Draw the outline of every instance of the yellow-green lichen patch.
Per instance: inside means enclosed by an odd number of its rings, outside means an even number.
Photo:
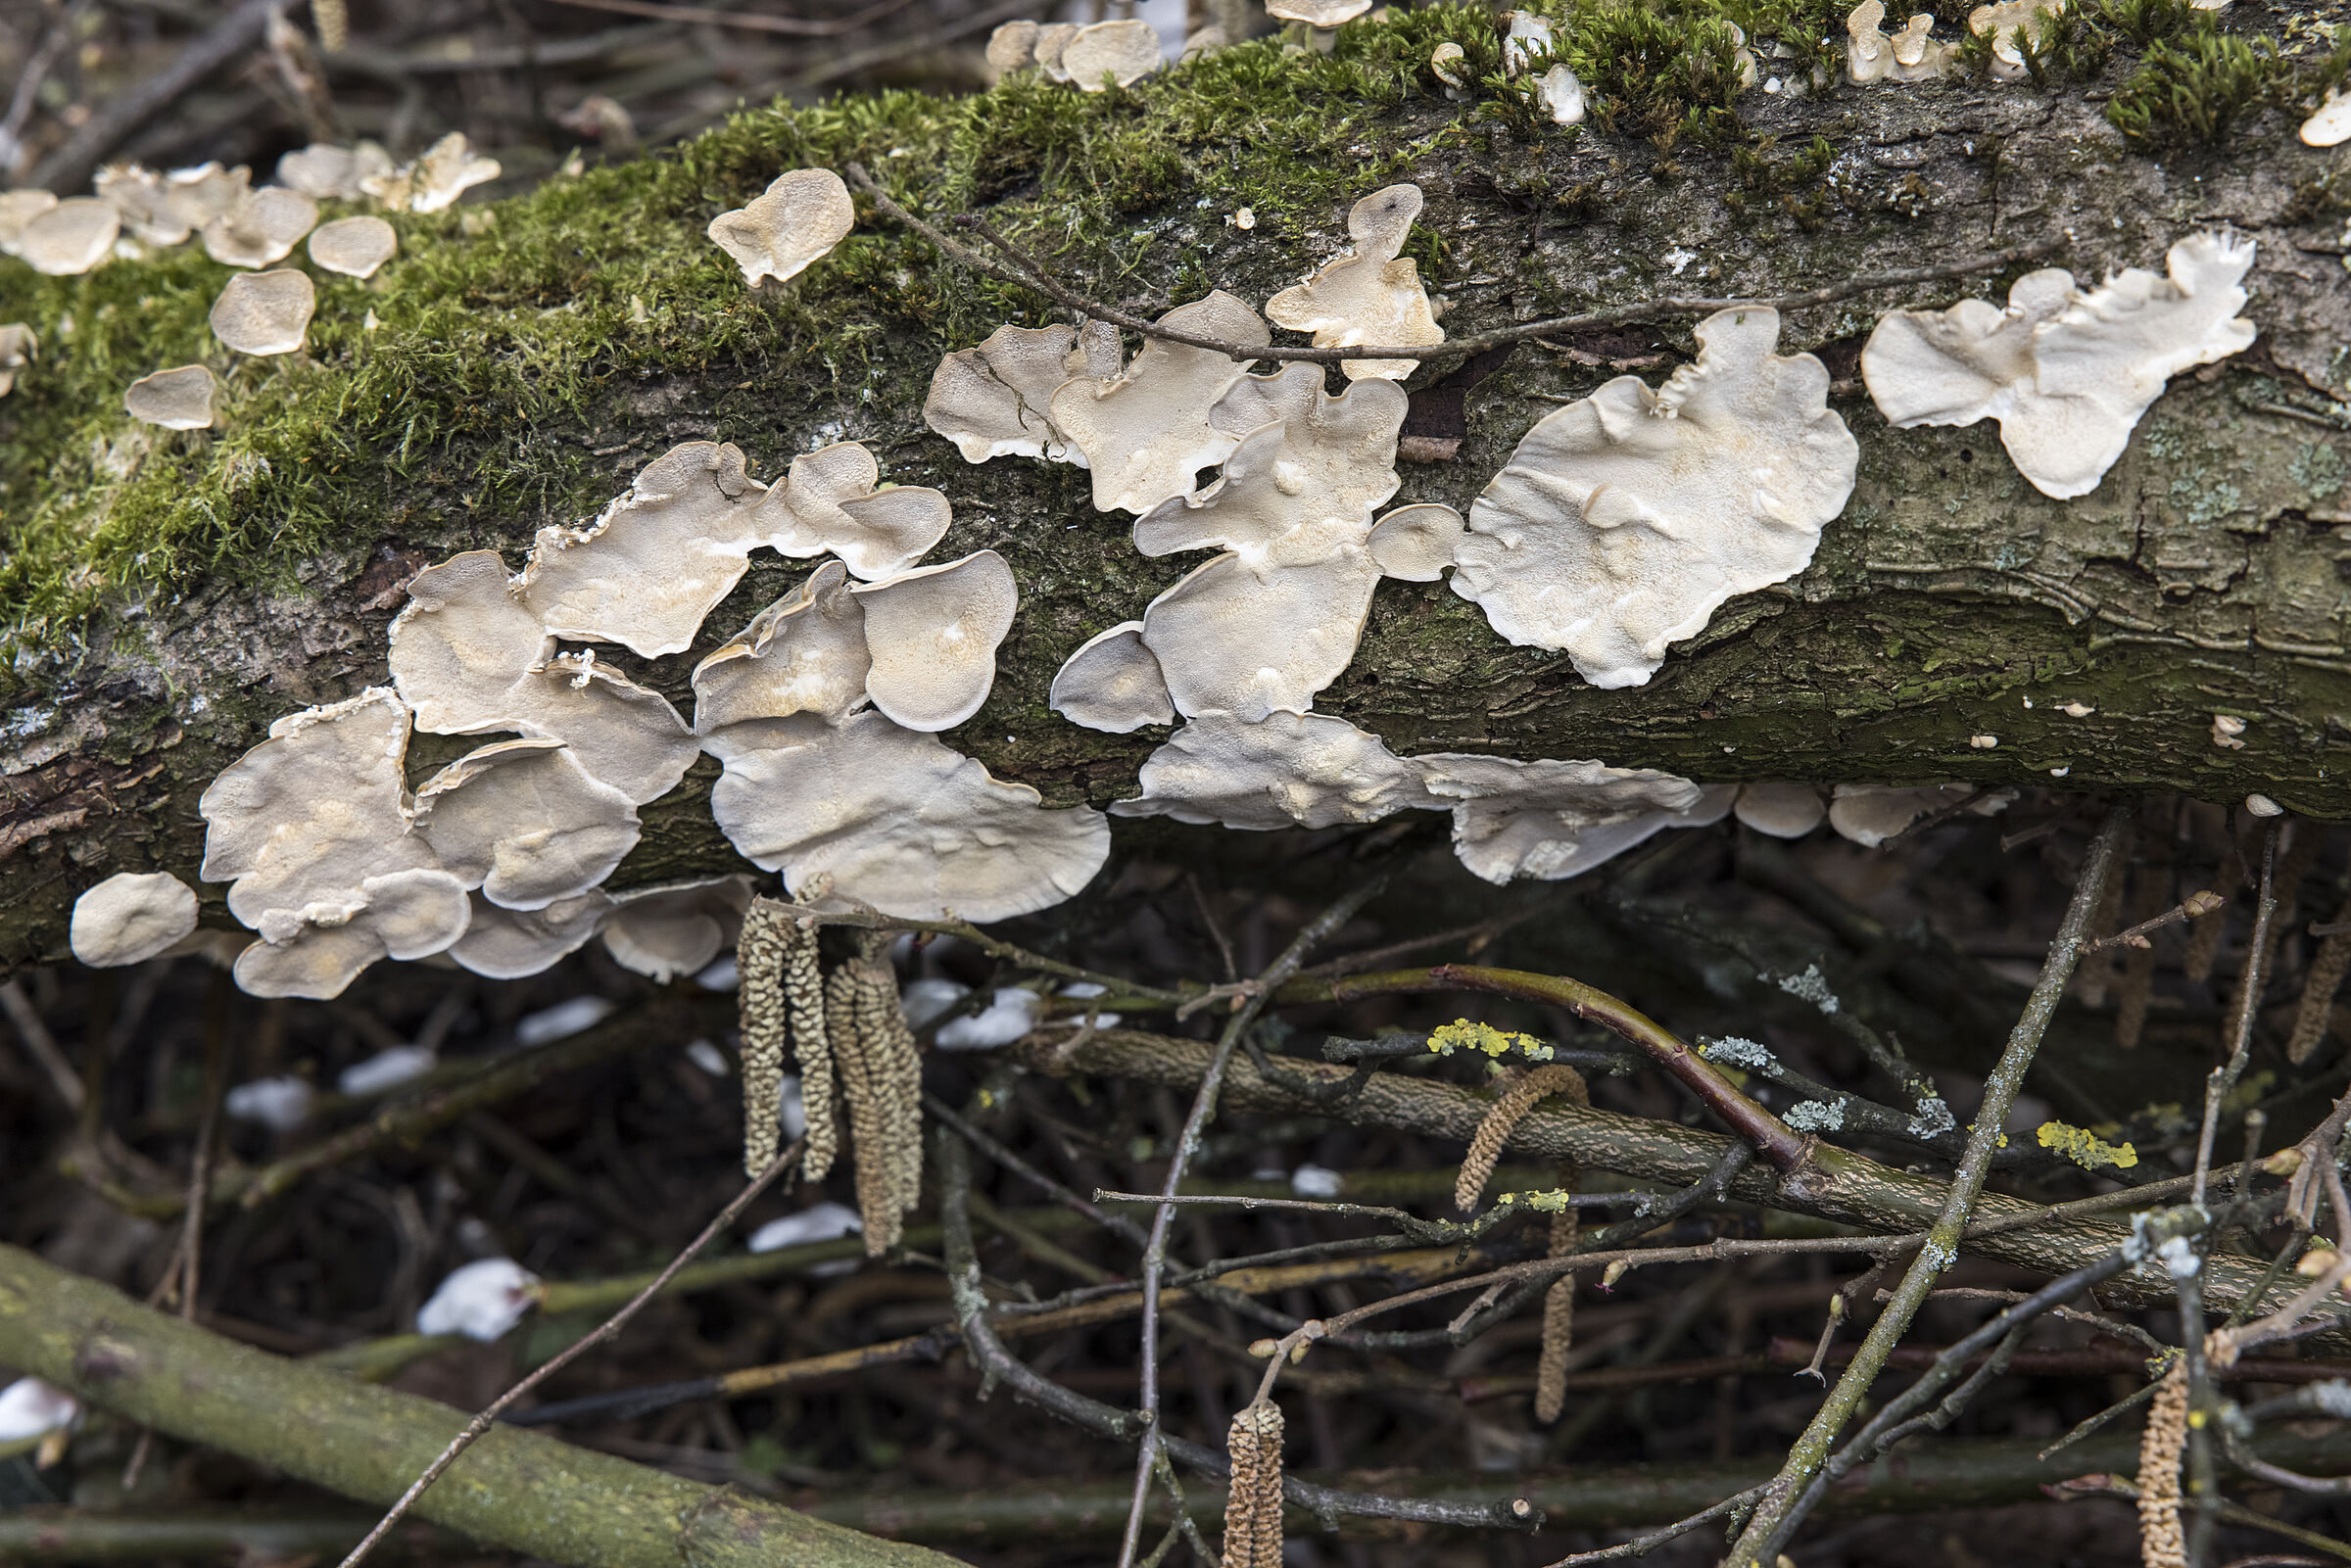
[[[2134,1146],[2127,1142],[2118,1145],[2105,1142],[2089,1130],[2056,1121],[2047,1121],[2037,1128],[2036,1137],[2039,1147],[2057,1152],[2085,1169],[2093,1170],[2104,1168],[2130,1169],[2137,1164],[2138,1157]]]

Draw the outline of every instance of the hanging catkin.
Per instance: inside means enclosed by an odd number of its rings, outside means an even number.
[[[2226,906],[2196,922],[2183,960],[2183,972],[2189,980],[2201,984],[2209,979],[2229,922]],[[2233,899],[2245,884],[2242,859],[2231,853],[2219,868],[2210,890],[2225,899]]]
[[[1455,1193],[1456,1208],[1465,1212],[1474,1209],[1514,1127],[1540,1099],[1552,1093],[1567,1093],[1581,1104],[1590,1104],[1581,1074],[1565,1065],[1548,1064],[1534,1068],[1512,1083],[1488,1111],[1476,1129],[1460,1170]]]
[[[826,1008],[832,1056],[843,1093],[853,1157],[856,1190],[867,1256],[880,1257],[900,1238],[901,1220],[894,1201],[894,1172],[889,1154],[889,1128],[884,1094],[874,1079],[871,1042],[867,1039],[860,1000],[861,979],[856,960],[837,966],[826,980]]]
[[[795,921],[787,926],[783,981],[796,1065],[799,1069],[806,1142],[801,1168],[807,1181],[821,1180],[829,1173],[840,1153],[840,1129],[834,1114],[836,1087],[829,1039],[817,929],[802,927]]]
[[[2143,1568],[2186,1568],[2187,1560],[2181,1516],[2181,1472],[2187,1432],[2188,1389],[2185,1356],[2175,1358],[2150,1405],[2142,1437],[2136,1480]]]
[[[859,1024],[873,1085],[881,1097],[891,1203],[897,1212],[911,1211],[919,1202],[922,1164],[921,1066],[918,1044],[905,1022],[894,968],[888,959],[889,932],[871,932],[861,939],[857,959]]]
[[[754,897],[744,918],[737,947],[744,1124],[743,1157],[745,1175],[757,1175],[778,1158],[781,1069],[788,1041],[788,1012],[783,976],[793,921],[772,900]]]
[[[349,25],[346,0],[312,0],[312,15],[322,46],[327,53],[341,53],[349,42]]]
[[[2351,969],[2351,934],[2339,933],[2323,938],[2307,972],[2304,991],[2287,1049],[2289,1062],[2298,1065],[2306,1061],[2326,1037],[2334,1001],[2347,971]],[[2346,903],[2333,922],[2338,926],[2351,921],[2351,903]]]
[[[1245,1406],[1233,1416],[1226,1438],[1230,1476],[1225,1512],[1222,1568],[1280,1568],[1282,1557],[1282,1449],[1284,1423],[1280,1408],[1269,1401]]]

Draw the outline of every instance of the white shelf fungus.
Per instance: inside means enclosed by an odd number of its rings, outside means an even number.
[[[309,236],[308,252],[312,262],[327,270],[365,280],[398,252],[397,234],[390,223],[373,215],[358,215],[333,220],[315,227]]]
[[[1408,400],[1392,381],[1362,380],[1335,398],[1321,391],[1319,367],[1299,364],[1250,391],[1271,409],[1287,402],[1292,412],[1252,429],[1232,450],[1217,482],[1197,495],[1173,498],[1136,521],[1135,544],[1148,556],[1212,546],[1227,550],[1159,595],[1145,611],[1142,640],[1159,661],[1177,711],[1190,715],[1226,711],[1253,721],[1277,708],[1303,713],[1353,658],[1380,571],[1367,546],[1375,511],[1396,490],[1395,450]]]
[[[1829,824],[1840,836],[1872,849],[1901,833],[1931,813],[1943,811],[1968,801],[1973,792],[1969,785],[1893,786],[1842,784],[1835,785],[1828,811]]]
[[[415,711],[417,728],[436,734],[480,734],[510,730],[566,742],[588,772],[641,805],[673,788],[698,750],[691,732],[667,701],[586,654],[555,655],[553,639],[512,593],[503,560],[494,550],[466,551],[418,574],[408,586],[411,601],[391,624],[389,662],[396,689]]]
[[[1001,75],[1035,65],[1034,50],[1040,29],[1039,23],[1030,19],[1018,19],[1001,24],[990,33],[984,52],[986,63]]]
[[[1537,57],[1548,54],[1554,49],[1554,34],[1549,20],[1533,12],[1515,11],[1507,13],[1508,27],[1503,43],[1503,57],[1506,73],[1515,75],[1526,70]]]
[[[1333,28],[1371,10],[1372,0],[1267,0],[1266,9],[1269,15],[1279,20],[1302,23],[1319,28]]]
[[[1054,392],[1048,417],[1087,458],[1096,509],[1141,512],[1191,490],[1200,469],[1224,461],[1241,432],[1220,428],[1210,417],[1212,408],[1245,375],[1254,361],[1236,361],[1218,352],[1152,337],[1119,376],[1071,380]],[[1168,311],[1157,324],[1205,337],[1251,346],[1269,344],[1270,331],[1254,309],[1232,295],[1217,290],[1204,299]]]
[[[1124,356],[1117,329],[1090,319],[1081,330],[1065,324],[1031,329],[1005,324],[976,347],[946,355],[934,376],[923,410],[927,426],[954,443],[968,463],[982,463],[1001,455],[1023,455],[1085,466],[1085,456],[1050,420],[1052,396],[1065,383],[1080,378],[1105,379],[1120,375]]]
[[[1144,623],[1138,620],[1120,623],[1088,640],[1074,652],[1055,675],[1049,693],[1049,707],[1075,724],[1106,733],[1126,734],[1148,725],[1174,723],[1176,714],[1163,671],[1140,636]]]
[[[235,961],[233,973],[237,985],[251,996],[330,999],[340,994],[361,971],[383,958],[416,959],[444,951],[462,934],[470,912],[460,880],[437,869],[414,869],[368,877],[302,908],[265,911],[261,927],[262,939],[248,946]]]
[[[524,737],[481,747],[446,767],[416,790],[416,814],[421,829],[443,866],[493,905],[534,911],[580,896],[601,883],[639,840],[641,827],[632,801],[619,790],[593,778],[561,740]]]
[[[663,983],[681,974],[697,973],[734,942],[750,900],[750,879],[741,874],[633,890],[615,895],[600,929],[606,951],[624,967]]]
[[[379,144],[363,139],[351,148],[314,143],[281,156],[275,171],[278,182],[316,199],[358,200],[365,193],[364,180],[381,180],[395,172],[393,161]]]
[[[124,393],[124,409],[138,421],[171,430],[207,429],[215,423],[214,400],[216,384],[210,369],[198,363],[154,372],[131,383]]]
[[[2299,127],[2299,139],[2308,146],[2329,149],[2351,139],[2351,91],[2338,86],[2329,92],[2320,106]]]
[[[0,254],[20,255],[23,231],[33,219],[58,206],[58,198],[47,189],[32,188],[0,191]]]
[[[1696,326],[1700,355],[1654,393],[1635,376],[1621,376],[1536,423],[1472,506],[1451,583],[1512,643],[1566,649],[1583,678],[1604,689],[1643,685],[1662,663],[1669,643],[1696,635],[1726,598],[1791,578],[1809,564],[1822,526],[1841,511],[1853,486],[1858,445],[1826,404],[1829,373],[1811,355],[1777,356],[1778,312],[1751,306],[1718,311]]]
[[[1756,832],[1775,837],[1794,839],[1813,832],[1825,819],[1828,809],[1817,788],[1807,784],[1780,782],[1756,782],[1740,785],[1733,810],[1741,823]]]
[[[1586,117],[1587,99],[1583,85],[1567,65],[1558,64],[1550,68],[1538,84],[1537,95],[1545,110],[1555,123],[1564,126],[1579,124]]]
[[[757,541],[789,557],[807,558],[830,553],[840,555],[851,575],[868,582],[907,570],[943,537],[951,523],[951,505],[942,494],[927,487],[897,486],[879,488],[879,467],[870,451],[858,443],[845,441],[792,458],[785,481],[765,490],[757,507]]]
[[[371,180],[365,173],[360,176],[361,187],[393,207],[406,204],[411,211],[422,214],[445,210],[456,203],[466,189],[499,178],[504,169],[497,160],[473,154],[462,132],[452,132],[439,139],[419,159],[393,175]]]
[[[844,182],[829,168],[802,168],[781,174],[744,207],[719,214],[708,225],[707,236],[738,263],[746,285],[755,288],[766,278],[787,281],[832,251],[854,228],[854,207]]]
[[[194,891],[168,873],[116,873],[79,895],[72,912],[69,933],[71,949],[80,962],[97,969],[139,964],[166,952],[196,928],[198,901]]]
[[[848,592],[846,568],[838,560],[827,560],[795,591],[763,609],[736,636],[701,661],[693,672],[696,733],[704,736],[730,724],[809,712],[838,722],[863,701],[872,661],[867,649],[864,603]]]
[[[1050,81],[1069,82],[1070,76],[1062,62],[1062,56],[1067,46],[1080,29],[1078,24],[1059,23],[1040,24],[1032,46],[1032,55],[1033,62]]]
[[[1942,311],[1894,311],[1880,320],[1863,351],[1861,365],[1872,399],[1890,423],[1901,428],[1999,420],[2003,445],[2020,471],[2041,493],[2063,500],[2090,493],[2127,448],[2133,429],[2173,374],[2236,354],[2255,341],[2255,326],[2235,314],[2248,299],[2240,284],[2256,254],[2252,241],[2203,230],[2170,247],[2167,277],[2132,267],[2086,294],[2063,268],[2029,272],[2012,286],[2006,310],[1970,299]]]
[[[261,272],[242,272],[227,279],[208,317],[215,336],[230,350],[262,357],[301,351],[315,305],[314,287],[308,274],[294,268]]]
[[[1393,510],[1377,520],[1367,536],[1367,546],[1382,575],[1406,581],[1432,582],[1440,580],[1445,569],[1452,566],[1465,526],[1460,513],[1442,503],[1417,503]]]
[[[1991,77],[1995,81],[2015,81],[2030,74],[2023,51],[2028,40],[2038,45],[2043,19],[2060,11],[2064,0],[2001,0],[1995,4],[1979,5],[1968,15],[1967,24],[1970,34],[1990,34],[1991,42]]]
[[[72,197],[56,203],[29,219],[19,232],[13,249],[37,271],[49,275],[75,275],[86,273],[110,256],[120,230],[120,214],[111,204],[93,197]]]
[[[780,871],[795,899],[828,878],[831,895],[903,917],[991,922],[1041,909],[1074,895],[1094,876],[1108,854],[1109,836],[1102,815],[1086,807],[1045,809],[1033,788],[995,781],[978,761],[958,754],[929,735],[904,729],[869,709],[835,726],[809,715],[730,725],[704,740],[725,769],[711,795],[712,815],[738,851],[765,870]]]
[[[591,940],[613,901],[600,888],[574,898],[558,900],[537,911],[507,910],[492,904],[477,892],[472,897],[472,915],[465,932],[449,950],[449,957],[471,973],[495,979],[518,978],[542,973]]]
[[[1430,69],[1441,84],[1450,90],[1466,86],[1466,52],[1459,43],[1448,41],[1437,45],[1431,56]]]
[[[416,1330],[420,1335],[456,1335],[484,1343],[496,1342],[513,1328],[538,1300],[539,1279],[510,1259],[493,1258],[464,1264],[446,1277],[417,1313]]]
[[[1438,754],[1411,758],[1430,795],[1452,804],[1455,853],[1473,875],[1499,885],[1514,879],[1559,879],[1581,875],[1669,827],[1699,827],[1719,820],[1729,809],[1735,786],[1718,789],[1719,801],[1690,781],[1653,770],[1611,768],[1595,761],[1520,761],[1483,755]]]
[[[1403,182],[1363,197],[1350,211],[1347,224],[1356,248],[1329,261],[1306,282],[1277,293],[1266,304],[1265,316],[1278,326],[1312,333],[1317,348],[1374,346],[1418,347],[1444,341],[1414,261],[1400,254],[1424,201],[1418,186]],[[1403,380],[1416,368],[1416,360],[1341,360],[1341,369],[1349,380],[1372,377]]]
[[[15,322],[0,325],[0,397],[6,397],[13,389],[18,372],[38,356],[38,338],[25,323]]]
[[[304,194],[278,185],[244,192],[230,210],[206,221],[199,232],[204,249],[214,261],[240,267],[261,268],[281,260],[316,226],[318,214],[315,202]]]
[[[1140,795],[1111,804],[1112,814],[1129,817],[1166,816],[1180,822],[1254,831],[1375,822],[1405,808],[1442,806],[1424,791],[1415,766],[1393,755],[1378,737],[1334,715],[1276,712],[1254,724],[1227,714],[1205,715],[1180,728],[1140,766]]]
[[[1858,84],[1882,80],[1908,82],[1938,77],[1950,68],[1951,48],[1931,38],[1934,17],[1929,12],[1911,16],[1906,25],[1891,36],[1881,29],[1887,14],[1883,0],[1865,0],[1847,17],[1847,66],[1849,78]]]
[[[1135,18],[1103,22],[1081,26],[1064,47],[1059,61],[1070,80],[1083,92],[1103,92],[1109,82],[1125,88],[1158,69],[1163,59],[1157,32],[1149,23]]]
[[[936,733],[965,722],[984,703],[994,682],[996,649],[1010,629],[1020,597],[1011,570],[997,551],[983,550],[949,563],[918,569],[850,591],[863,607],[864,639],[871,661],[864,689],[877,708],[895,723],[911,730]]]
[[[242,168],[227,176],[216,163],[166,175],[135,164],[100,167],[92,182],[95,195],[116,209],[124,234],[145,245],[168,248],[185,242],[193,230],[225,210],[245,191],[248,172]]]

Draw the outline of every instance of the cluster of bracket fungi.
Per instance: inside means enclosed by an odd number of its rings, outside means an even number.
[[[747,877],[613,895],[601,884],[639,839],[638,809],[671,789],[701,751],[722,764],[711,810],[732,844],[805,906],[985,923],[1044,908],[1080,891],[1107,859],[1108,823],[1090,806],[1055,809],[938,739],[985,702],[1020,590],[995,551],[921,565],[951,521],[946,496],[881,482],[873,455],[853,441],[807,451],[763,485],[734,446],[692,441],[656,459],[592,522],[542,528],[519,574],[494,550],[468,550],[418,574],[389,636],[390,686],[287,717],[205,791],[205,879],[230,881],[229,912],[259,935],[233,961],[237,982],[258,995],[333,996],[374,960],[438,955],[493,977],[535,974],[599,934],[622,961],[662,976],[706,963],[742,923]],[[1130,357],[1108,322],[1003,328],[937,366],[924,419],[974,464],[1015,456],[1086,468],[1096,509],[1128,513],[1142,553],[1216,552],[1145,607],[1079,646],[1052,682],[1051,706],[1073,723],[1116,734],[1175,724],[1112,812],[1252,830],[1372,822],[1406,808],[1450,811],[1459,858],[1484,879],[1574,877],[1664,830],[1738,817],[1757,831],[1794,837],[1821,824],[1871,845],[1970,797],[1962,788],[1703,783],[1598,761],[1392,753],[1380,738],[1313,705],[1352,660],[1380,578],[1450,582],[1511,643],[1562,650],[1596,687],[1638,687],[1727,599],[1799,574],[1851,492],[1859,454],[1814,356],[1777,354],[1779,315],[1762,305],[1724,309],[1697,324],[1698,356],[1654,388],[1626,374],[1537,421],[1463,517],[1438,503],[1393,508],[1404,377],[1444,336],[1405,244],[1423,198],[1408,183],[1365,196],[1348,217],[1353,246],[1258,309],[1221,289],[1160,317],[1159,329],[1242,348],[1237,354],[1149,334]],[[2173,245],[2164,275],[2133,267],[2090,289],[2057,268],[2019,278],[2004,309],[1984,300],[1883,316],[1861,356],[1870,396],[1895,427],[1995,420],[2022,475],[2052,498],[2096,487],[2170,376],[2243,350],[2250,242],[2206,230]],[[708,228],[752,285],[788,280],[831,251],[855,225],[848,190],[830,169],[796,169]],[[820,563],[693,671],[693,720],[596,656],[600,642],[653,660],[684,651],[761,548]],[[191,937],[196,899],[168,875],[121,875],[76,906],[73,946],[90,962],[132,963]],[[1341,392],[1310,361],[1255,374],[1272,322],[1326,346],[1415,355],[1344,357]],[[403,764],[412,730],[495,738],[410,790]]]

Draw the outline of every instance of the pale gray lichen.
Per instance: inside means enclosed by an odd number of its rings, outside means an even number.
[[[1764,1071],[1776,1066],[1776,1058],[1768,1048],[1754,1041],[1733,1036],[1700,1043],[1700,1053],[1709,1061],[1746,1070]]]
[[[1807,1099],[1793,1105],[1782,1115],[1782,1121],[1799,1132],[1819,1133],[1840,1130],[1845,1126],[1845,1107],[1843,1101],[1827,1102]]]
[[[1809,965],[1801,974],[1782,976],[1777,983],[1783,991],[1812,1003],[1825,1014],[1833,1015],[1839,1011],[1841,1003],[1829,986],[1817,964]]]
[[[1910,1118],[1906,1129],[1912,1136],[1924,1139],[1939,1138],[1956,1129],[1955,1117],[1943,1098],[1939,1096],[1928,1096],[1918,1102],[1916,1114]]]

